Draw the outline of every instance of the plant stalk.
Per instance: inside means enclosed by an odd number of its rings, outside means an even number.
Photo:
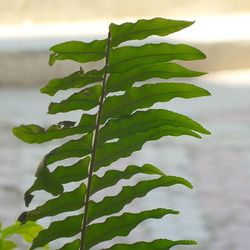
[[[96,126],[94,134],[91,158],[89,169],[86,194],[84,204],[85,204],[84,209],[84,216],[81,231],[81,233],[80,250],[84,250],[85,248],[86,231],[88,223],[88,216],[89,202],[91,194],[91,186],[92,178],[95,166],[96,151],[97,147],[98,139],[98,135],[101,122],[102,112],[106,93],[105,93],[108,70],[109,59],[110,41],[111,37],[109,31],[108,36],[106,50],[105,60],[104,73],[102,84],[102,91],[100,99],[99,108],[97,115],[96,122]]]

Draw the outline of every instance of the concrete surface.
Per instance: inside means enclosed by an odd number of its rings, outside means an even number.
[[[177,187],[155,190],[143,199],[138,199],[124,209],[136,211],[152,207],[156,205],[178,210],[182,213],[177,216],[169,216],[158,222],[148,221],[133,231],[129,238],[119,238],[124,241],[130,241],[160,237],[167,237],[171,239],[196,239],[200,245],[184,249],[211,250],[247,250],[250,243],[250,129],[250,99],[249,38],[246,21],[233,17],[230,26],[208,17],[207,22],[210,26],[199,26],[204,33],[194,31],[197,37],[190,43],[199,47],[209,56],[205,62],[192,63],[192,67],[204,71],[217,71],[201,78],[199,82],[211,91],[213,97],[190,100],[175,100],[164,107],[190,116],[199,121],[212,131],[213,135],[200,140],[186,137],[178,138],[167,138],[145,145],[142,152],[133,154],[131,158],[122,160],[115,165],[124,166],[133,163],[142,164],[146,162],[154,164],[170,174],[184,176],[194,184],[193,190]],[[120,1],[110,0],[105,1],[93,0],[56,1],[18,0],[8,1],[0,0],[0,154],[0,220],[6,225],[12,223],[24,209],[23,194],[33,181],[37,165],[43,155],[59,143],[51,143],[43,145],[28,145],[17,140],[11,133],[11,128],[20,124],[35,123],[48,127],[53,121],[65,120],[64,115],[52,116],[45,115],[50,98],[40,94],[38,88],[52,78],[63,76],[79,68],[73,63],[59,63],[52,68],[47,67],[48,47],[56,42],[66,41],[68,37],[56,37],[51,28],[51,39],[38,30],[35,35],[30,33],[30,27],[35,24],[46,24],[50,26],[59,23],[66,24],[99,21],[112,22],[117,19],[142,18],[160,16],[171,18],[187,17],[197,21],[207,15],[214,16],[224,14],[239,14],[245,12],[249,17],[250,5],[249,0],[230,1],[226,0],[194,0],[191,5],[189,0]],[[38,195],[34,200],[34,206],[44,201],[43,195]],[[68,116],[73,119],[77,119],[79,111]],[[46,226],[51,222],[50,218],[41,222]],[[141,177],[135,177],[128,183],[137,182]],[[82,33],[78,31],[74,34],[82,40]],[[68,26],[63,26],[65,33],[70,33]],[[60,93],[57,98],[63,97],[64,93]],[[101,199],[98,194],[95,199]],[[184,250],[183,247],[174,249]],[[3,32],[6,28],[7,35]],[[120,185],[115,190],[119,191]],[[27,249],[23,245],[22,250]],[[94,30],[98,35],[99,31]]]
[[[246,250],[250,243],[250,198],[249,194],[250,186],[250,101],[249,94],[250,88],[249,73],[241,77],[234,77],[234,84],[227,84],[226,79],[234,76],[223,73],[217,73],[202,77],[199,82],[212,93],[212,97],[189,100],[176,100],[165,105],[166,108],[180,112],[190,116],[204,124],[214,134],[201,140],[186,137],[178,138],[166,138],[156,142],[146,144],[142,152],[133,154],[130,159],[124,159],[116,164],[120,166],[125,166],[132,163],[142,164],[146,162],[155,164],[169,174],[183,176],[190,180],[194,186],[193,190],[177,187],[156,190],[143,199],[138,199],[129,207],[135,211],[150,208],[156,205],[181,210],[181,215],[167,217],[161,221],[149,221],[143,224],[131,234],[130,241],[140,238],[168,237],[174,239],[196,239],[200,244],[189,249],[206,250]],[[33,176],[39,161],[44,154],[54,147],[54,143],[32,146],[18,141],[11,133],[11,128],[21,123],[37,123],[47,127],[55,118],[59,120],[64,116],[51,116],[45,115],[50,98],[46,96],[41,95],[37,89],[16,89],[2,88],[0,94],[0,163],[0,220],[7,224],[12,223],[23,209],[23,194],[33,181]],[[33,202],[37,204],[44,200],[44,196],[39,196]],[[70,115],[73,119],[77,117],[77,112]],[[132,182],[138,181],[140,177],[132,178]],[[50,219],[42,223],[48,224]]]

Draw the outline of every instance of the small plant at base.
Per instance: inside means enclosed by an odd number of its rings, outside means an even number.
[[[16,222],[16,223],[4,228],[2,228],[1,222],[0,225],[0,250],[10,250],[15,249],[17,248],[17,244],[13,237],[14,236],[18,235],[22,238],[23,238],[25,242],[29,243],[29,244],[33,242],[34,239],[37,235],[43,228],[39,225],[34,222],[28,222],[25,224],[21,225],[20,222]],[[48,246],[46,246],[42,249],[47,250],[49,250]]]
[[[149,83],[144,81],[154,78],[167,79],[179,77],[196,77],[204,73],[191,70],[171,61],[176,60],[190,61],[204,59],[205,55],[199,50],[188,45],[163,43],[138,46],[121,46],[124,42],[134,40],[142,40],[152,35],[165,36],[190,26],[193,22],[155,18],[150,20],[140,20],[135,23],[110,24],[107,40],[95,40],[89,43],[78,41],[65,42],[52,47],[49,64],[53,65],[58,60],[71,60],[81,63],[104,60],[104,67],[99,70],[93,70],[86,72],[82,69],[63,78],[51,80],[47,85],[42,88],[41,92],[52,96],[61,90],[67,90],[73,88],[82,88],[79,92],[73,94],[66,99],[58,103],[50,103],[49,108],[49,114],[79,110],[85,111],[78,122],[64,121],[45,129],[33,124],[20,126],[13,129],[14,134],[23,141],[30,143],[41,143],[78,134],[82,136],[78,139],[69,141],[56,148],[44,156],[37,169],[35,183],[25,192],[25,204],[29,205],[33,197],[33,192],[43,190],[57,197],[50,200],[35,209],[23,213],[19,218],[20,222],[32,221],[68,212],[78,211],[62,220],[52,222],[48,228],[40,232],[33,242],[31,249],[35,249],[63,237],[71,237],[81,234],[77,238],[61,246],[60,250],[73,249],[87,250],[103,242],[108,241],[118,236],[126,236],[139,224],[143,221],[152,218],[159,219],[166,215],[179,214],[171,209],[159,208],[136,213],[123,213],[119,215],[113,215],[121,211],[125,206],[137,198],[143,197],[152,190],[158,187],[167,187],[178,184],[191,188],[193,186],[185,179],[180,177],[167,175],[155,166],[148,164],[141,166],[131,165],[124,169],[107,170],[103,176],[98,175],[99,169],[107,168],[113,163],[122,158],[130,156],[133,152],[141,150],[142,146],[149,141],[157,140],[164,136],[178,136],[187,135],[200,138],[200,134],[211,134],[204,127],[186,116],[164,109],[151,109],[154,104],[160,102],[167,102],[175,98],[190,98],[208,96],[209,91],[189,83],[163,81],[155,83]],[[196,242],[187,240],[174,241],[166,239],[159,239],[149,242],[139,242],[132,244],[114,244],[109,250],[144,249],[152,249],[165,250],[177,245],[192,245]],[[159,176],[154,179],[143,180],[132,186],[124,186],[118,195],[104,197],[101,201],[97,202],[92,199],[93,195],[99,191],[115,185],[121,180],[140,174]],[[70,166],[58,166],[51,172],[49,165],[72,157],[77,157],[81,159]],[[81,182],[80,186],[73,190],[64,191],[65,185],[71,182]],[[94,221],[104,216],[108,217],[103,223]],[[97,112],[93,114],[87,112],[97,107]],[[135,87],[136,82],[145,83]]]

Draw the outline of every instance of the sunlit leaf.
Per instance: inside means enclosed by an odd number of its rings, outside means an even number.
[[[110,26],[110,30],[112,38],[112,46],[116,46],[123,42],[130,40],[141,40],[147,37],[152,35],[165,36],[169,34],[173,33],[190,26],[193,22],[184,21],[180,20],[175,20],[160,18],[152,18],[154,19],[147,20],[143,19],[139,20],[135,23],[125,23],[118,25],[112,23]]]
[[[79,41],[70,41],[55,45],[49,49],[51,50],[53,56],[50,60],[50,65],[54,64],[56,60],[65,60],[67,59],[82,63],[93,61],[97,61],[104,58],[105,56],[105,50],[107,41],[106,39],[104,40],[95,40],[89,43],[87,43]]]
[[[5,238],[9,237],[15,234],[17,234],[23,237],[27,242],[31,243],[33,240],[37,235],[43,228],[39,225],[33,222],[26,222],[28,223],[21,225],[18,221],[17,223],[5,228],[2,232],[2,237]]]
[[[84,114],[81,119],[80,123],[76,126],[74,126],[75,122],[65,121],[60,122],[57,124],[53,125],[46,129],[43,128],[38,125],[33,124],[23,125],[13,128],[13,132],[15,136],[19,138],[19,139],[28,143],[42,143],[56,139],[60,139],[69,136],[77,134],[82,134],[93,131],[95,127],[95,116],[86,114]]]

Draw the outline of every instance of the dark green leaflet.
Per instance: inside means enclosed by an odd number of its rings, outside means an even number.
[[[39,170],[44,166],[46,166],[55,162],[66,159],[72,157],[82,157],[88,155],[91,151],[91,144],[92,134],[88,134],[79,139],[75,140],[70,140],[72,141],[67,142],[51,151],[45,156],[38,169],[37,173],[39,173]]]
[[[117,170],[110,170],[105,173],[102,177],[99,177],[95,175],[93,176],[91,192],[93,194],[103,189],[114,185],[119,182],[119,181],[124,179],[128,179],[137,174],[141,174],[156,175],[164,176],[165,175],[161,170],[154,166],[150,164],[145,164],[141,167],[133,165],[128,166],[125,170],[121,171]]]
[[[74,237],[59,246],[59,250],[87,250],[101,243],[112,239],[118,236],[127,236],[138,225],[143,221],[149,219],[159,219],[168,214],[179,214],[171,209],[156,209],[134,213],[124,213],[123,208],[138,198],[143,198],[149,192],[159,187],[170,187],[178,184],[192,189],[192,184],[182,177],[168,175],[155,166],[147,163],[141,166],[131,165],[109,169],[110,165],[123,158],[128,157],[135,152],[141,150],[146,142],[158,140],[166,136],[192,136],[201,139],[201,134],[208,135],[209,131],[197,122],[184,115],[163,109],[151,109],[157,102],[165,103],[177,98],[187,99],[211,95],[208,91],[198,86],[179,80],[167,80],[172,78],[193,77],[200,76],[205,73],[183,67],[179,61],[203,60],[206,56],[199,50],[186,44],[175,44],[165,43],[151,44],[147,43],[141,46],[125,46],[121,43],[133,40],[142,40],[153,35],[162,37],[178,31],[190,26],[193,22],[160,18],[154,18],[150,20],[139,20],[135,23],[114,24],[110,25],[107,39],[93,41],[88,43],[80,41],[71,41],[52,46],[49,64],[53,65],[58,60],[70,60],[81,63],[94,62],[102,59],[103,65],[98,69],[93,69],[85,73],[83,64],[76,66],[79,70],[65,77],[50,80],[40,91],[51,96],[62,90],[79,89],[66,99],[49,105],[49,114],[65,113],[78,110],[83,112],[78,121],[71,121],[65,116],[62,121],[56,122],[47,129],[35,124],[22,125],[12,130],[19,139],[29,143],[43,143],[53,140],[69,138],[44,156],[37,169],[34,184],[25,192],[25,205],[29,205],[37,191],[50,193],[54,197],[35,208],[21,214],[19,219],[23,224],[28,220],[38,220],[47,217],[51,217],[52,222],[47,229],[42,230],[34,240],[30,249],[36,249],[56,240],[63,238]],[[180,245],[193,245],[195,241],[180,240],[158,239],[150,242],[141,241],[133,244],[115,244],[108,249],[113,250],[124,250],[128,249],[145,250],[149,249],[164,250]],[[93,199],[94,194],[108,188],[116,190],[116,184],[123,180],[128,181],[116,195],[104,196],[98,202]],[[138,174],[142,179],[135,184],[131,184],[132,179]],[[61,214],[66,218],[59,220],[52,217]],[[100,175],[99,169],[105,167],[107,169],[104,174]],[[69,190],[68,183],[75,183],[75,187]],[[70,163],[59,162],[65,160],[73,161]],[[153,83],[148,83],[150,79],[154,79]],[[69,136],[76,136],[72,140]],[[105,220],[98,220],[104,216]]]
[[[140,150],[145,142],[150,141],[157,140],[164,136],[173,136],[190,135],[198,138],[202,138],[198,134],[188,129],[182,128],[175,129],[174,127],[168,126],[161,126],[161,127],[147,131],[148,132],[136,133],[135,135],[131,135],[116,142],[108,143],[99,146],[97,149],[96,170],[100,168],[100,167],[107,166],[113,163],[119,159],[130,156],[134,152]]]
[[[151,249],[158,250],[167,250],[173,247],[173,246],[184,245],[196,245],[196,243],[195,241],[185,240],[174,241],[165,239],[161,239],[150,242],[139,242],[132,244],[119,244],[115,245],[110,248],[104,250],[107,250],[149,250],[153,250]]]
[[[79,187],[72,191],[66,192],[55,198],[48,201],[44,204],[40,206],[35,209],[28,212],[25,212],[25,214],[21,215],[24,220],[23,222],[26,221],[35,221],[42,218],[49,216],[53,216],[59,214],[70,211],[75,211],[79,209],[83,206],[83,202],[82,204],[81,199],[86,193],[86,186],[83,184],[79,186]]]
[[[101,242],[109,240],[117,236],[127,236],[138,224],[147,219],[154,218],[159,219],[168,214],[178,214],[178,212],[176,211],[166,209],[162,209],[158,209],[150,210],[135,214],[131,213],[125,213],[120,216],[109,217],[107,220],[102,223],[92,224],[88,227],[87,236],[87,241],[85,246],[87,250],[92,247]]]
[[[119,212],[123,207],[131,202],[137,198],[144,197],[147,193],[156,188],[161,187],[166,187],[178,184],[184,185],[192,189],[192,185],[186,180],[182,178],[173,176],[163,176],[159,178],[151,180],[142,181],[134,186],[125,186],[120,193],[115,196],[106,197],[100,202],[95,202],[91,201],[90,206],[89,221],[91,222],[93,220],[101,217]]]
[[[43,230],[39,233],[37,237],[33,242],[32,246],[29,250],[35,249],[39,247],[41,247],[58,238],[67,237],[71,237],[75,235],[80,232],[81,226],[82,215],[73,215],[75,216],[70,216],[63,220],[52,222],[48,229]]]
[[[62,247],[59,249],[57,250],[74,250],[79,249],[80,245],[80,240],[78,239],[76,240],[75,240],[71,242],[66,244]]]
[[[51,172],[51,174],[59,183],[63,184],[72,182],[76,182],[82,180],[86,178],[88,174],[88,167],[90,158],[89,157],[85,157],[74,164],[67,166],[58,166],[55,170]],[[44,188],[43,183],[39,182],[39,178],[38,180],[37,178],[33,185],[29,190],[31,192],[37,191],[42,189]]]

